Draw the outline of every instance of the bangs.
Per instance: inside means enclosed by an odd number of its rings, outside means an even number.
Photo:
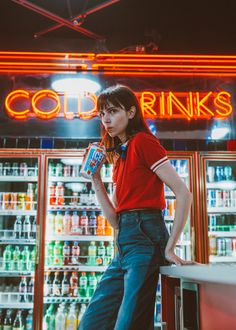
[[[100,94],[97,101],[97,111],[99,112],[103,110],[104,110],[112,105],[116,107],[119,107],[124,108],[124,106],[117,96],[114,92],[108,92],[104,91],[106,92]]]

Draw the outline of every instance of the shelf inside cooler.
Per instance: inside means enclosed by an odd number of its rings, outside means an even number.
[[[236,189],[236,181],[220,181],[216,182],[210,182],[206,183],[206,188],[209,189],[217,189],[228,190],[232,190]]]
[[[37,215],[37,211],[35,210],[1,210],[0,208],[0,215],[24,215],[35,216]]]
[[[19,277],[23,276],[30,277],[35,274],[33,273],[35,272],[27,271],[5,271],[1,269],[0,270],[0,277]]]
[[[67,205],[55,206],[49,205],[47,209],[49,211],[82,211],[100,211],[101,209],[101,208],[95,205],[94,206],[90,205],[91,206],[85,205]]]
[[[111,236],[96,236],[88,235],[90,236],[76,235],[57,235],[55,236],[46,236],[46,241],[113,241],[115,237]]]
[[[38,177],[34,176],[0,176],[0,182],[36,182],[38,181]]]
[[[89,297],[44,297],[43,300],[44,303],[62,303],[60,302],[71,303],[75,302],[78,303],[89,303],[89,302],[91,298]]]
[[[33,303],[22,303],[18,302],[20,303],[0,303],[0,308],[3,309],[33,309]]]
[[[211,207],[207,208],[207,212],[210,213],[236,213],[236,207],[212,207],[210,208]]]
[[[209,258],[210,262],[228,262],[235,263],[236,261],[236,256],[216,256],[210,255]]]
[[[71,271],[75,270],[81,272],[105,272],[108,266],[95,266],[75,265],[67,265],[65,266],[45,266],[44,269],[46,271],[61,271],[63,272],[69,270],[67,271]]]
[[[48,180],[48,181],[53,182],[82,182],[80,183],[87,182],[91,182],[91,180],[81,177],[82,176],[76,177],[64,177],[60,176],[54,177],[55,176],[50,176]],[[110,178],[102,178],[102,181],[108,183],[112,182],[112,179]]]
[[[236,237],[236,231],[208,231],[208,235],[211,236],[211,235],[215,236],[224,237]]]

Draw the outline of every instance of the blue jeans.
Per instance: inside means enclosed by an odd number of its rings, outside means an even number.
[[[159,274],[159,266],[165,264],[164,251],[169,236],[160,210],[149,210],[145,210],[122,212],[119,216],[119,228],[116,243],[118,251],[107,269],[103,275],[79,325],[78,330],[154,330],[154,316],[155,300]]]

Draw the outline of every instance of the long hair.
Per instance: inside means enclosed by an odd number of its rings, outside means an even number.
[[[101,111],[105,109],[111,104],[118,107],[123,107],[128,112],[133,105],[137,109],[133,118],[129,120],[128,125],[126,130],[126,134],[128,139],[132,137],[139,132],[145,132],[151,134],[151,133],[143,117],[140,105],[138,100],[133,91],[129,87],[122,85],[114,85],[102,91],[98,97],[97,106],[98,111]],[[117,146],[119,145],[120,141],[118,137],[111,138],[108,133],[105,138],[104,144],[107,149],[111,149],[115,150]],[[107,159],[109,163],[113,163],[115,154],[117,154],[113,151],[107,154]],[[103,137],[105,133],[105,129],[103,125],[101,125],[101,136]]]

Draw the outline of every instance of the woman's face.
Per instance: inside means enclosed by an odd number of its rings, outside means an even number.
[[[100,111],[100,117],[103,125],[108,133],[111,137],[117,137],[122,141],[120,142],[125,142],[127,137],[126,136],[126,130],[130,116],[129,112],[128,112],[121,106],[115,106],[110,103],[109,103],[107,107],[104,109]]]

